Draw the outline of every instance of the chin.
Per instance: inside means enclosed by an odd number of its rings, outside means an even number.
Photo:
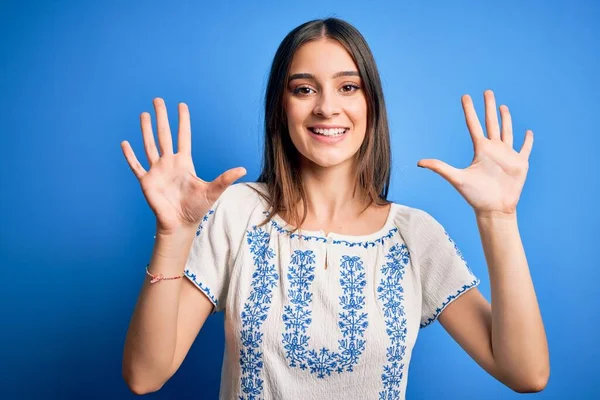
[[[315,166],[323,168],[328,168],[337,167],[346,164],[351,164],[354,158],[354,155],[342,156],[327,156],[323,155],[319,156],[315,155],[308,156],[304,155],[305,160],[309,163]]]

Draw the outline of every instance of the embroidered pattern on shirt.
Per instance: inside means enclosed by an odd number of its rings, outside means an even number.
[[[454,294],[449,295],[445,301],[437,308],[434,315],[428,318],[425,323],[420,324],[420,328],[424,328],[433,322],[446,307],[447,305],[466,291],[471,288],[478,285],[480,281],[477,277],[473,281],[468,284],[463,285],[459,290]]]
[[[275,257],[275,252],[269,246],[270,235],[254,226],[252,231],[247,231],[247,242],[253,255],[255,270],[252,276],[251,291],[241,313],[242,330],[241,335],[240,365],[242,374],[241,383],[242,394],[238,399],[243,400],[257,400],[262,393],[264,380],[260,376],[263,365],[263,355],[261,348],[263,341],[263,334],[260,329],[267,317],[273,294],[272,288],[276,287],[279,276],[275,270],[275,265],[269,262]]]
[[[211,300],[215,307],[214,309],[215,313],[219,304],[218,300],[211,292],[210,288],[206,285],[197,279],[197,274],[193,273],[188,269],[185,269],[184,273],[188,276],[207,297]],[[196,236],[199,236],[202,232],[204,228],[205,223],[209,220],[210,216],[214,214],[214,209],[211,209],[206,213],[198,227],[196,231]]]
[[[450,242],[453,246],[457,255],[458,255],[465,264],[471,275],[474,275],[471,269],[465,259],[462,253],[455,242],[453,240],[450,236],[447,231],[444,231],[444,233]]]
[[[445,308],[451,302],[472,287],[477,286],[480,282],[479,278],[474,278],[470,283],[464,285],[453,294],[449,295],[446,299],[436,310],[434,315],[428,318],[425,323],[420,324],[420,328],[424,328],[433,322]],[[452,243],[456,253],[461,259],[465,264],[470,274],[474,277],[474,275],[471,269],[468,265],[457,245],[451,238],[446,230],[444,232],[451,244]]]
[[[204,224],[209,220],[210,216],[214,214],[215,210],[214,209],[210,209],[204,216],[196,232],[196,236],[199,236],[201,233],[204,227]]]
[[[215,307],[215,312],[219,304],[218,300],[211,292],[210,288],[197,279],[196,273],[192,273],[188,268],[184,272],[186,276],[188,276],[205,295],[211,300]]]
[[[376,239],[369,241],[352,241],[340,239],[336,239],[331,242],[334,244],[343,245],[349,247],[360,247],[367,248],[376,246],[383,243],[387,240],[392,238],[399,229],[396,227],[392,227],[387,233]],[[307,241],[311,241],[323,243],[328,243],[328,238],[324,236],[306,235],[302,235],[298,233],[293,233],[281,226],[275,221],[271,219],[270,223],[272,227],[280,233],[285,234],[291,238],[298,238]],[[262,214],[269,215],[269,211],[264,211]]]
[[[316,374],[318,378],[324,378],[334,372],[341,373],[345,371],[351,372],[365,349],[364,333],[368,326],[367,313],[363,312],[365,305],[365,299],[363,292],[366,285],[366,278],[363,265],[360,257],[343,255],[340,261],[340,283],[344,293],[339,298],[341,310],[339,314],[338,325],[343,336],[338,342],[338,352],[323,347],[319,350],[308,348],[309,337],[306,332],[312,321],[312,312],[309,306],[312,301],[311,284],[314,280],[315,262],[315,256],[312,250],[305,251],[295,250],[291,258],[287,275],[290,286],[287,295],[288,301],[292,304],[284,306],[283,321],[286,329],[283,335],[283,342],[288,362],[291,367],[298,367],[304,370],[308,368],[311,373]]]
[[[388,260],[381,269],[383,276],[377,288],[378,299],[382,301],[386,330],[391,343],[386,352],[387,364],[383,366],[382,381],[384,390],[379,393],[379,399],[384,400],[400,398],[400,387],[404,373],[404,365],[403,361],[406,351],[407,320],[404,308],[404,290],[402,285],[405,272],[405,267],[409,261],[410,256],[406,244],[394,244],[386,255]]]

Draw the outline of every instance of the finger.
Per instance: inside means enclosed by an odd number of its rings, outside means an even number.
[[[475,110],[471,97],[468,95],[462,95],[461,99],[463,110],[467,126],[474,144],[478,140],[482,139],[484,137],[483,130],[480,123]]]
[[[166,106],[164,100],[160,98],[156,98],[153,102],[156,114],[159,146],[161,155],[169,154],[173,154],[173,150],[172,139],[168,119],[167,111]]]
[[[512,123],[512,119],[508,108],[505,104],[500,106],[500,111],[502,123],[501,136],[501,140],[513,149],[513,138]]]
[[[215,199],[219,197],[231,184],[242,177],[247,173],[244,167],[238,167],[236,168],[230,169],[223,173],[210,183],[210,189]]]
[[[122,141],[121,146],[122,150],[128,163],[135,176],[140,179],[145,175],[146,171],[139,162],[132,149],[130,145],[127,141]]]
[[[527,159],[528,159],[531,153],[533,145],[533,133],[531,130],[527,130],[523,144],[520,151],[520,154]]]
[[[496,108],[496,104],[493,92],[491,90],[487,90],[484,92],[485,112],[485,116],[486,130],[488,139],[493,140],[500,140],[500,132],[498,118]]]
[[[158,161],[159,157],[160,157],[156,145],[153,133],[150,114],[146,112],[143,112],[140,117],[140,121],[143,139],[145,151],[149,162],[150,166],[154,165],[154,163]]]
[[[190,116],[188,106],[184,103],[179,103],[178,107],[179,117],[178,144],[178,153],[183,153],[191,155],[191,129]]]
[[[460,170],[447,164],[447,163],[434,159],[423,159],[418,161],[417,165],[420,167],[429,169],[435,172],[441,176],[449,182],[454,186],[458,187],[460,184]]]

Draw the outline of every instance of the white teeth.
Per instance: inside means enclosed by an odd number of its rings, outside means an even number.
[[[312,128],[312,131],[318,134],[320,134],[326,136],[337,136],[341,135],[345,133],[347,129],[342,128],[326,129],[316,128]]]

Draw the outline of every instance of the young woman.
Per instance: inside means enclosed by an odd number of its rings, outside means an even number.
[[[232,184],[246,173],[242,167],[229,170],[210,183],[197,178],[191,156],[190,116],[186,104],[179,103],[178,152],[174,153],[165,105],[161,99],[155,99],[160,156],[155,144],[148,112],[141,115],[142,132],[150,169],[144,171],[127,142],[122,143],[123,152],[157,218],[156,242],[145,281],[127,334],[122,370],[129,387],[136,393],[156,392],[178,369],[209,314],[224,310],[226,343],[220,397],[224,399],[401,399],[405,396],[410,358],[420,328],[437,320],[479,365],[510,388],[523,393],[543,390],[549,375],[548,349],[544,329],[517,225],[516,206],[525,181],[533,136],[529,130],[520,152],[514,151],[511,121],[507,106],[500,106],[503,128],[499,128],[493,92],[485,91],[485,137],[469,95],[461,99],[476,154],[471,165],[462,171],[437,160],[420,160],[418,166],[434,170],[451,183],[474,209],[488,265],[492,302],[491,306],[476,288],[479,282],[442,226],[426,212],[387,200],[391,161],[389,132],[381,83],[372,54],[358,30],[338,18],[307,22],[288,33],[274,57],[267,89],[263,170],[257,182]]]

